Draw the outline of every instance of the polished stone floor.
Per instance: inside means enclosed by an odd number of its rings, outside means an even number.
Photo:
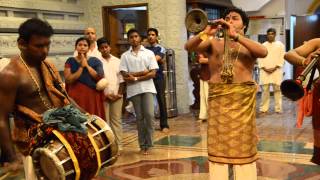
[[[142,155],[139,151],[137,140],[137,133],[134,118],[124,118],[123,124],[124,128],[124,138],[123,140],[124,148],[120,156],[114,165],[104,168],[96,179],[101,180],[137,180],[141,179],[160,180],[204,180],[208,179],[208,167],[206,142],[207,136],[206,132],[207,122],[198,121],[196,117],[196,111],[188,114],[184,114],[169,120],[170,127],[170,131],[167,135],[158,130],[159,124],[157,119],[155,124],[156,130],[154,136],[154,147],[150,155]],[[320,180],[320,167],[310,162],[312,153],[313,141],[311,122],[311,118],[305,118],[303,126],[299,129],[295,127],[295,104],[285,99],[283,103],[284,109],[282,114],[273,113],[273,110],[264,116],[259,116],[257,119],[259,142],[258,146],[259,152],[259,160],[257,161],[258,177],[259,180],[300,180],[304,179],[313,180]],[[23,179],[22,173],[6,178],[9,179]]]

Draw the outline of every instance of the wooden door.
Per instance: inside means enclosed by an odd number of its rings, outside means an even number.
[[[113,54],[115,56],[120,57],[121,55],[117,46],[117,42],[119,38],[118,29],[119,23],[117,19],[117,13],[115,11],[111,10],[109,16],[109,23],[110,35],[109,33],[108,38],[110,42],[111,50],[111,54]]]
[[[123,5],[115,6],[103,7],[103,27],[104,35],[110,42],[111,50],[111,54],[118,57],[129,48],[129,44],[125,35],[127,31],[126,24],[134,24],[134,27],[141,33],[145,33],[147,29],[148,25],[148,15],[147,4],[134,4],[132,5]],[[144,10],[139,9],[139,7],[144,7]]]
[[[297,16],[296,19],[296,25],[294,28],[294,48],[295,48],[303,44],[304,41],[307,41],[314,38],[319,38],[320,36],[320,14],[316,15],[306,16]]]

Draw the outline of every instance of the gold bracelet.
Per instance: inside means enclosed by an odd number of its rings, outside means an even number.
[[[208,34],[203,32],[203,31],[199,33],[199,38],[203,41],[207,40],[208,38]]]

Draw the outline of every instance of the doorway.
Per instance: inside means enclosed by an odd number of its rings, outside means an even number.
[[[110,42],[111,50],[111,54],[117,57],[120,57],[122,53],[129,49],[129,45],[126,33],[132,28],[137,29],[141,34],[145,36],[148,25],[148,8],[147,4],[135,4],[133,5],[107,6],[103,7],[103,29],[104,35]]]

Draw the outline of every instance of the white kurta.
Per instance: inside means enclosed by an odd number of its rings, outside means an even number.
[[[277,41],[270,43],[268,41],[262,44],[266,47],[268,51],[268,55],[264,58],[262,58],[258,59],[258,62],[260,70],[260,79],[259,83],[260,85],[267,84],[275,84],[280,85],[282,81],[283,77],[283,72],[282,68],[284,64],[284,58],[285,48],[283,44],[279,41]],[[270,74],[261,69],[262,68],[264,67],[268,69],[269,68],[275,68],[273,67],[278,66],[281,68],[277,68],[274,72]]]

